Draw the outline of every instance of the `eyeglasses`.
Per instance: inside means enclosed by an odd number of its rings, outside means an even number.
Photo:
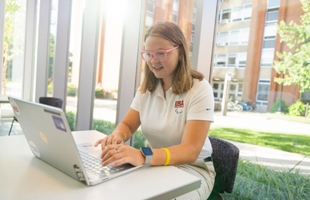
[[[161,61],[165,61],[167,58],[167,53],[179,47],[178,45],[177,47],[171,48],[173,49],[165,50],[157,50],[153,52],[147,51],[143,51],[140,53],[143,59],[147,62],[151,61],[153,59],[153,55],[154,56],[156,60]]]

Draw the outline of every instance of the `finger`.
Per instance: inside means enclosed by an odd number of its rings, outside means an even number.
[[[121,139],[123,138],[115,137],[112,139],[112,144],[116,144],[114,145],[118,144],[121,144],[123,140]]]
[[[109,151],[113,150],[113,148],[116,152],[115,147],[117,146],[112,145],[114,146],[109,145],[111,146],[107,146],[104,150],[103,148],[102,153],[100,157],[102,158],[100,159],[103,159],[105,155],[109,153]]]
[[[110,135],[109,137],[108,135],[107,143],[106,141],[107,146],[112,144],[112,141],[114,137],[114,135]]]
[[[101,140],[97,140],[94,145],[96,147],[100,144],[103,139],[99,139]]]
[[[123,157],[123,158],[118,160],[113,163],[112,164],[113,168],[114,167],[127,163],[129,163],[129,158],[127,157]]]
[[[102,162],[104,162],[114,155],[118,153],[116,149],[111,149],[113,150],[109,150],[102,158]]]
[[[106,146],[107,137],[101,140],[101,148],[103,151],[106,147]]]
[[[106,160],[102,162],[102,166],[106,166],[117,160],[118,160],[124,157],[125,155],[122,153],[116,153],[110,157]]]

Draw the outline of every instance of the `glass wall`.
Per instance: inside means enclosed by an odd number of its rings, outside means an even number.
[[[3,80],[2,85],[2,95],[8,95],[17,97],[21,98],[22,96],[23,83],[24,61],[25,42],[26,14],[26,1],[22,0],[18,0],[12,1],[6,1],[5,20],[4,49],[3,56],[3,71],[2,76]]]
[[[69,49],[69,61],[67,83],[67,90],[66,109],[67,119],[68,119],[71,130],[75,130],[76,126],[76,115],[77,111],[78,93],[79,84],[80,66],[81,43],[82,29],[83,10],[84,8],[85,0],[75,0],[77,1],[72,1],[71,16],[70,36]]]
[[[300,17],[303,13],[300,1],[289,0],[281,6],[285,7],[287,10],[281,13],[280,0],[257,1],[239,0],[241,1],[220,1],[220,7],[218,19],[217,35],[215,40],[216,44],[214,51],[214,67],[212,81],[217,112],[221,110],[221,103],[223,99],[223,91],[225,80],[225,75],[230,74],[232,78],[229,82],[230,86],[229,97],[232,100],[236,100],[248,103],[254,107],[252,112],[269,113],[272,107],[282,95],[282,99],[285,103],[287,107],[295,102],[301,97],[305,103],[308,95],[300,93],[298,86],[294,85],[286,86],[281,90],[281,84],[276,83],[274,79],[282,76],[282,74],[278,74],[273,70],[274,62],[280,60],[275,53],[280,52],[292,52],[285,43],[281,44],[279,36],[277,33],[277,25],[281,20],[288,24],[292,21],[300,25]],[[254,2],[257,6],[253,8]]]
[[[97,71],[96,75],[94,108],[93,113],[93,129],[108,134],[112,132],[115,126],[116,118],[119,81],[119,75],[121,56],[123,26],[125,16],[126,0],[122,0],[120,1],[107,1],[102,3],[100,11],[100,17],[98,45]]]
[[[48,58],[49,63],[48,67],[47,84],[47,96],[53,96],[53,83],[54,77],[53,79],[54,68],[54,64],[55,46],[56,37],[57,23],[58,5],[58,0],[52,0],[51,20],[50,25],[50,30],[49,53],[49,60]]]
[[[195,34],[195,28],[197,7],[197,0],[180,1],[178,0],[146,0],[146,12],[144,18],[144,31],[143,36],[145,35],[145,31],[153,24],[159,21],[170,21],[175,23],[179,25],[183,32],[185,36],[187,43],[188,47],[187,47],[190,51],[190,56],[192,53],[193,41]],[[135,133],[134,142],[134,147],[138,148],[144,145],[145,138],[142,133],[140,129]],[[145,61],[140,57],[140,83],[142,83],[144,76],[143,74],[145,65]],[[140,39],[144,42],[144,37]],[[144,46],[141,47],[144,49]]]

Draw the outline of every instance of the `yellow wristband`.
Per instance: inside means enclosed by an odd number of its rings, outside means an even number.
[[[166,155],[167,155],[166,161],[164,165],[165,166],[167,166],[169,164],[170,160],[170,153],[168,149],[166,148],[161,148],[164,149],[166,151]]]
[[[124,141],[126,141],[127,137],[125,132],[120,130],[116,130],[114,131],[118,131],[124,134],[125,136],[125,137]]]

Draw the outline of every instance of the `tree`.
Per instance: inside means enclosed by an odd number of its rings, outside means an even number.
[[[11,49],[13,43],[14,31],[14,26],[15,12],[19,10],[21,8],[20,7],[16,1],[17,0],[6,0],[5,18],[4,37],[3,59],[2,83],[4,96],[5,94],[6,96],[6,77],[8,65],[8,63],[12,58],[12,53],[13,53]]]
[[[283,51],[282,53],[278,52],[276,54],[280,59],[280,61],[274,61],[273,67],[278,74],[284,73],[284,78],[274,78],[275,82],[286,85],[292,85],[290,84],[298,85],[301,93],[307,90],[310,90],[310,0],[300,0],[302,4],[302,9],[305,13],[301,17],[300,25],[299,25],[292,21],[288,25],[282,20],[277,27],[277,32],[280,36],[280,42],[286,42],[289,48],[292,49],[292,52],[287,52]]]

